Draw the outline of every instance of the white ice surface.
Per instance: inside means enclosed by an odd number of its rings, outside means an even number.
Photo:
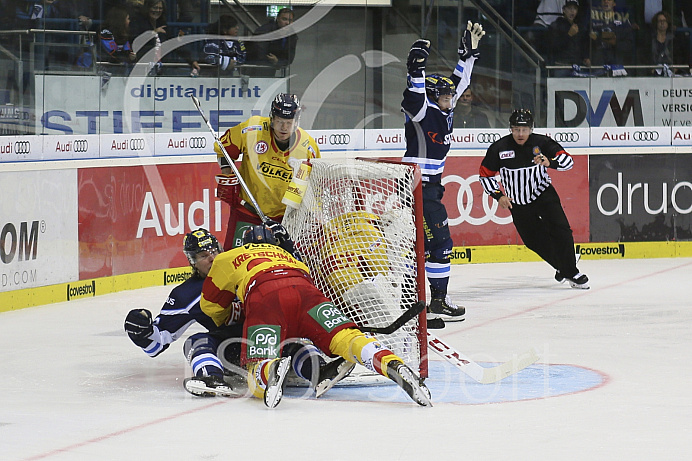
[[[568,395],[503,403],[474,404],[439,402],[429,410],[403,400],[395,402],[285,399],[277,409],[268,411],[258,399],[195,398],[182,389],[182,379],[188,375],[180,340],[156,359],[147,358],[124,334],[122,324],[128,309],[144,306],[157,314],[171,287],[157,287],[8,312],[0,314],[0,460],[216,460],[247,459],[290,460],[667,460],[690,459],[692,451],[692,259],[673,259],[580,261],[580,269],[591,277],[591,290],[578,290],[556,283],[546,263],[515,263],[454,266],[450,294],[467,308],[467,320],[435,333],[476,361],[507,361],[514,354],[534,346],[542,357],[538,364],[568,364],[597,371],[605,377],[603,385]]]

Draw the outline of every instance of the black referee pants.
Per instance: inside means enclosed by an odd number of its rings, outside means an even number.
[[[521,238],[526,246],[537,254],[565,277],[572,277],[578,273],[576,265],[573,235],[567,218],[562,207],[560,199],[554,187],[550,185],[536,200],[526,205],[513,204],[511,211],[514,224]]]

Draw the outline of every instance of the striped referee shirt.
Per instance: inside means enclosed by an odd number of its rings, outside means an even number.
[[[545,166],[533,164],[533,160],[536,155],[543,155],[550,160],[550,167],[565,172],[573,167],[573,158],[564,150],[561,145],[547,136],[536,134],[531,134],[523,145],[517,144],[511,134],[498,140],[489,147],[480,167],[479,174],[479,180],[485,192],[498,200],[504,195],[508,196],[514,204],[523,205],[531,203],[547,189],[552,182]],[[504,190],[504,194],[496,178],[497,174]]]

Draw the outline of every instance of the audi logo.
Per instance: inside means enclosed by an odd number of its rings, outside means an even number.
[[[483,132],[477,134],[476,137],[477,142],[481,143],[485,143],[489,144],[494,142],[500,139],[501,135],[498,133],[491,133]]]
[[[635,131],[633,134],[633,139],[636,141],[657,141],[659,138],[659,133],[656,131]]]
[[[348,134],[333,134],[329,136],[329,141],[331,145],[345,145],[350,143],[350,135]]]
[[[192,137],[190,138],[189,139],[189,144],[190,148],[197,149],[205,148],[206,146],[206,138],[204,137]]]
[[[16,141],[14,145],[14,150],[16,154],[29,154],[31,151],[31,145],[30,141]]]
[[[131,138],[129,142],[129,146],[130,150],[144,150],[146,144],[144,139],[142,138]]]
[[[552,135],[552,138],[557,142],[575,142],[579,141],[579,134],[576,132],[557,132]]]
[[[479,194],[474,194],[471,189],[472,183],[478,183],[479,175],[473,175],[467,178],[456,175],[448,175],[443,178],[442,183],[444,185],[451,183],[459,184],[459,188],[456,199],[456,204],[459,215],[458,217],[453,217],[454,213],[453,209],[448,209],[449,213],[449,226],[459,225],[464,222],[477,226],[482,225],[490,221],[500,225],[505,225],[511,223],[512,219],[511,215],[504,217],[497,217],[496,213],[499,207],[497,201],[483,193]],[[483,216],[477,217],[471,216],[474,206],[474,196],[478,196],[482,197]]]
[[[81,153],[87,152],[88,148],[88,141],[83,139],[78,139],[73,141],[73,148],[74,152]]]

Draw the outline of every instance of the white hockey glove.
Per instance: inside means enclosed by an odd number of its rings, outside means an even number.
[[[422,77],[425,69],[429,52],[430,43],[428,40],[418,39],[412,46],[409,52],[407,60],[407,69],[409,74],[413,77]]]
[[[478,57],[480,53],[478,49],[478,46],[481,39],[485,34],[481,24],[468,21],[467,28],[464,32],[461,38],[458,53],[459,59],[464,61],[470,57]]]

